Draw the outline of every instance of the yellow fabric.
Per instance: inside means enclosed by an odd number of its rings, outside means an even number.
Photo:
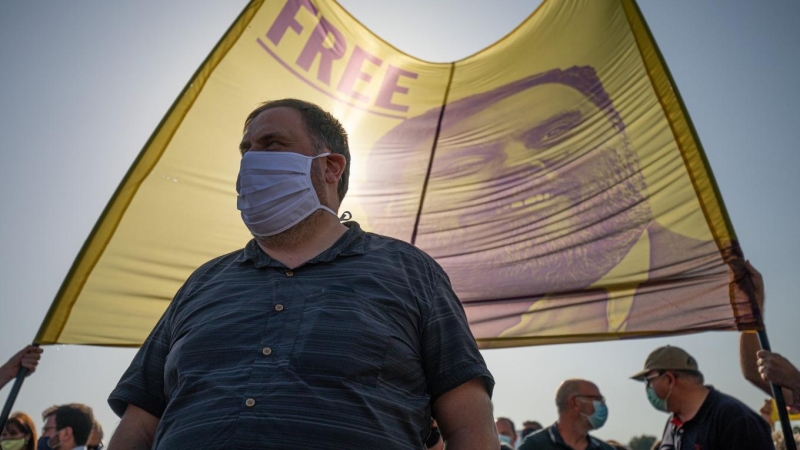
[[[365,229],[409,241],[428,252],[446,269],[463,303],[475,337],[483,348],[610,339],[758,326],[746,299],[731,289],[726,259],[741,253],[704,155],[675,88],[635,4],[625,0],[545,1],[527,20],[496,44],[466,59],[448,64],[422,62],[384,43],[334,2],[251,1],[197,72],[142,151],[79,254],[36,338],[38,344],[62,343],[139,346],[189,274],[205,261],[242,247],[250,237],[236,210],[237,147],[246,115],[264,100],[292,97],[314,102],[338,118],[349,132],[352,157],[350,190],[342,205]]]
[[[780,423],[780,419],[776,402],[773,398],[772,401],[771,416],[773,423]],[[790,421],[800,421],[800,412],[792,414],[791,412],[788,416]],[[790,399],[785,399],[788,401]]]

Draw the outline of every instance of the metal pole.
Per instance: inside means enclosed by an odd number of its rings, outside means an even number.
[[[28,369],[24,367],[20,367],[11,391],[5,403],[5,405],[0,416],[0,430],[4,430],[6,423],[25,378],[28,373]]]
[[[775,400],[782,429],[784,436],[785,445],[787,450],[797,450],[789,418],[785,400],[783,394],[782,389],[774,383],[770,383],[772,394]],[[766,329],[762,330],[758,330],[757,333],[761,347],[764,350],[771,351],[771,349],[766,331]]]

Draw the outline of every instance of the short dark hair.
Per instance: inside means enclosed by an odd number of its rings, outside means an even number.
[[[74,403],[59,406],[54,412],[56,425],[56,429],[60,430],[67,427],[71,427],[74,440],[76,445],[85,445],[92,429],[94,419],[91,407],[82,404]]]
[[[52,405],[44,410],[42,413],[42,420],[46,422],[47,418],[55,413],[56,409],[58,409],[58,405]]]
[[[345,196],[349,186],[350,156],[347,132],[338,120],[332,115],[315,104],[297,99],[288,98],[264,102],[249,114],[244,125],[244,133],[252,121],[265,110],[281,107],[289,107],[299,112],[303,118],[306,130],[311,138],[315,150],[319,155],[326,149],[333,153],[345,156],[346,164],[337,188],[340,203]]]
[[[530,434],[543,428],[541,424],[537,421],[525,421],[523,424],[523,429],[521,435],[523,438]]]

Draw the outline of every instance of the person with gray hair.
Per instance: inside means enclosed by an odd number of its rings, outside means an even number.
[[[580,379],[568,379],[561,384],[556,393],[555,401],[558,412],[558,421],[549,427],[531,434],[524,439],[518,450],[554,450],[561,449],[584,450],[614,450],[608,444],[588,434],[592,429],[598,429],[604,425],[608,416],[608,410],[604,398],[595,384],[589,381]]]
[[[517,435],[514,423],[510,418],[504,417],[500,417],[495,420],[498,435],[501,445],[501,450],[514,449],[517,441]]]

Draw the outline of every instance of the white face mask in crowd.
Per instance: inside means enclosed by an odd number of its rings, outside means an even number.
[[[15,439],[8,439],[0,441],[0,450],[23,450],[27,444],[27,440],[24,438],[19,438]]]
[[[242,156],[236,188],[238,194],[237,207],[241,212],[242,219],[254,237],[269,237],[280,233],[292,227],[319,209],[325,210],[336,216],[335,212],[320,202],[311,180],[312,160],[330,155],[326,153],[310,157],[291,152],[250,151]]]

